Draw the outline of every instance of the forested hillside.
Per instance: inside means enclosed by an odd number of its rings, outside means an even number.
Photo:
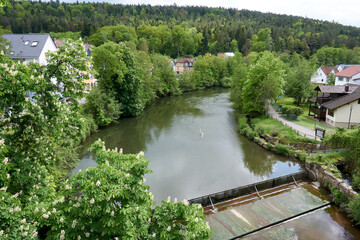
[[[123,25],[127,26],[126,33],[130,29],[129,37],[134,37],[138,48],[142,43],[144,48],[148,47],[150,51],[169,55],[173,57],[186,54],[193,55],[202,55],[208,52],[215,53],[237,49],[246,55],[251,51],[252,42],[256,41],[253,36],[261,29],[269,28],[272,40],[268,46],[269,50],[281,52],[296,52],[308,57],[324,46],[353,48],[360,45],[360,29],[355,27],[347,26],[329,22],[298,17],[245,10],[201,7],[158,6],[142,5],[126,5],[103,3],[70,3],[31,1],[16,1],[12,0],[9,6],[4,8],[5,14],[0,17],[0,24],[6,30],[16,33],[65,32],[69,31],[80,32],[82,37],[88,37],[96,33],[104,26],[112,26]],[[88,39],[98,46],[103,42],[98,39]],[[108,29],[112,38],[117,38],[114,29]],[[102,40],[107,40],[109,36],[105,37],[101,34]],[[191,49],[183,49],[191,45]],[[181,36],[177,40],[176,36]],[[161,45],[161,50],[157,49]]]

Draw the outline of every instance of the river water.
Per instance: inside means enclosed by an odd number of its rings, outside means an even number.
[[[84,150],[99,138],[105,141],[107,148],[123,148],[125,153],[137,153],[141,151],[145,151],[145,156],[149,161],[149,167],[154,173],[145,176],[150,189],[155,195],[155,199],[158,203],[169,196],[176,197],[180,200],[193,198],[225,190],[271,178],[299,171],[300,166],[286,158],[264,149],[240,135],[237,130],[235,113],[229,100],[229,91],[222,89],[212,89],[188,93],[178,96],[166,97],[159,99],[146,108],[142,115],[138,117],[121,119],[116,123],[104,128],[93,134],[83,143],[82,160],[74,171],[97,165],[93,155]]]

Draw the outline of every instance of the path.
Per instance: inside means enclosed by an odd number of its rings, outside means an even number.
[[[315,139],[315,132],[314,130],[295,123],[286,119],[279,114],[271,104],[269,104],[268,107],[268,113],[271,117],[280,121],[285,125],[288,126],[296,131],[301,135],[303,136],[311,139]]]

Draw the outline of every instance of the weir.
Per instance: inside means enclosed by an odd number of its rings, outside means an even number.
[[[310,182],[308,184],[307,171],[301,171],[297,173],[263,181],[256,183],[216,193],[190,200],[193,203],[201,203],[204,207],[204,211],[206,218],[213,230],[212,239],[238,239],[261,231],[306,215],[328,206],[330,203],[324,195],[314,195],[314,192],[319,191]]]
[[[217,203],[222,202],[242,196],[246,195],[255,194],[258,196],[258,191],[261,191],[277,187],[286,184],[293,183],[297,181],[304,180],[308,179],[308,174],[306,170],[303,170],[296,173],[286,175],[279,177],[266,180],[251,184],[219,192],[203,196],[189,200],[190,203],[194,203],[201,204],[204,206],[210,205],[212,200],[212,205]]]

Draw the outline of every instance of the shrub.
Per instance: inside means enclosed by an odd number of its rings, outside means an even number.
[[[265,129],[263,127],[259,126],[255,128],[255,131],[260,135],[264,135],[265,131]]]
[[[266,147],[267,145],[267,149],[272,150],[273,148],[273,144],[272,144],[269,142],[268,141]]]
[[[284,155],[288,155],[290,151],[290,146],[285,145],[277,143],[275,145],[275,151],[279,154]]]
[[[350,210],[350,216],[357,225],[360,225],[360,199],[358,196],[355,200],[351,200],[348,205],[348,206]]]
[[[289,114],[292,114],[296,116],[299,116],[303,114],[304,112],[304,111],[302,108],[298,107],[289,107],[287,110],[288,115]]]
[[[251,128],[247,128],[249,129],[247,130],[246,135],[249,140],[253,140],[255,138],[256,134]]]
[[[271,134],[272,137],[277,137],[279,134],[279,132],[275,131],[274,130]]]
[[[360,189],[360,174],[354,173],[352,176],[353,182],[352,180],[352,185],[355,190],[359,191]]]
[[[333,197],[335,204],[339,205],[341,207],[346,207],[347,203],[348,203],[348,199],[347,196],[335,187],[332,187],[331,192],[333,195]]]
[[[220,81],[220,85],[223,87],[230,88],[231,86],[231,82],[232,82],[231,78],[227,77],[223,77]]]

